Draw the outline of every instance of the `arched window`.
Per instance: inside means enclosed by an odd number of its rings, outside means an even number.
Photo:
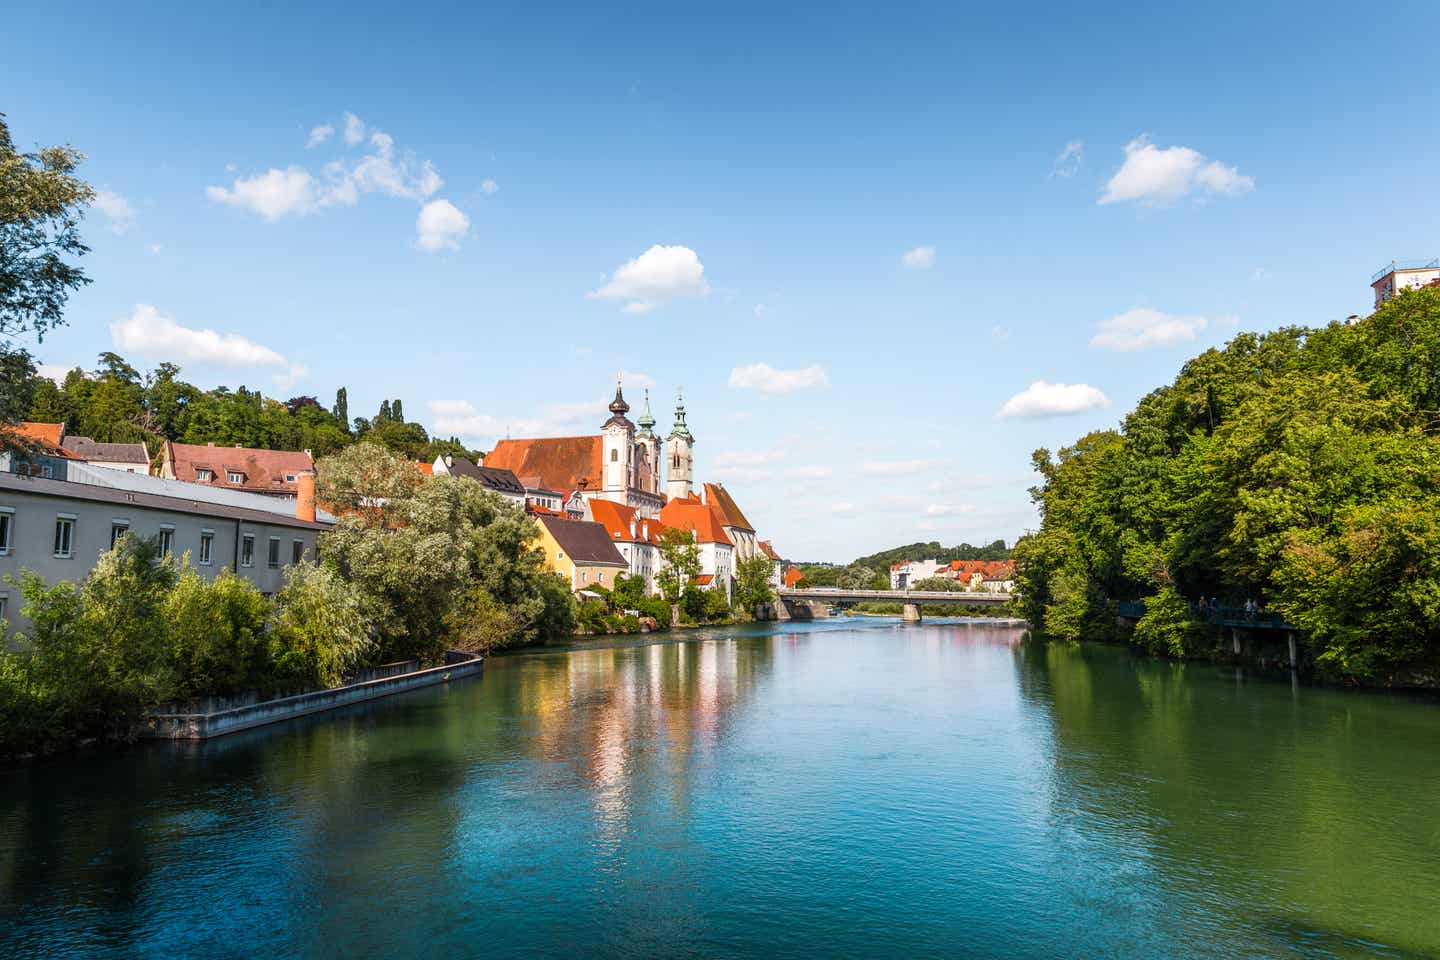
[[[676,453],[673,458],[673,463],[672,465],[674,469],[680,469],[680,455]]]

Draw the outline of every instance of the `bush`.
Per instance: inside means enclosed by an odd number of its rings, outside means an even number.
[[[375,647],[368,633],[362,598],[357,589],[343,580],[332,568],[310,564],[300,564],[288,568],[285,586],[276,594],[270,624],[269,649],[274,665],[273,681],[278,689],[328,688],[340,685]]]
[[[197,570],[186,567],[163,605],[177,679],[171,696],[181,698],[202,695],[225,695],[266,684],[269,665],[265,630],[269,603],[252,583],[225,568],[213,581],[206,580]]]
[[[1151,653],[1179,657],[1184,656],[1186,638],[1193,628],[1192,618],[1186,600],[1171,586],[1166,586],[1155,595],[1145,599],[1145,613],[1135,626],[1133,638],[1135,643]]]
[[[729,618],[731,614],[731,608],[729,599],[722,588],[717,587],[705,592],[703,609],[705,618],[712,621]]]
[[[706,592],[694,584],[686,585],[680,598],[679,605],[683,613],[693,622],[697,622],[704,618],[706,606]]]
[[[672,612],[670,606],[662,597],[643,597],[635,607],[642,616],[653,618],[657,622],[658,630],[668,630],[672,625]]]

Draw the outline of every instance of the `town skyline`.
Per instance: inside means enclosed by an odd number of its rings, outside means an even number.
[[[359,416],[397,395],[431,432],[486,450],[505,437],[587,435],[599,428],[618,367],[635,402],[648,385],[662,429],[681,384],[696,435],[696,473],[725,483],[790,557],[839,561],[909,541],[987,542],[1035,527],[1028,454],[1108,425],[1189,357],[1242,331],[1317,324],[1369,310],[1368,275],[1391,258],[1432,257],[1438,204],[1420,168],[1399,158],[1434,154],[1432,129],[1371,118],[1374,103],[1400,118],[1426,105],[1423,40],[1399,35],[1366,71],[1335,70],[1363,27],[1363,13],[1338,5],[1302,22],[1247,8],[1249,30],[1198,12],[1141,12],[1077,47],[1078,15],[1060,9],[1032,24],[1022,44],[999,14],[959,10],[835,15],[822,35],[800,9],[773,15],[770,30],[754,36],[719,14],[503,16],[503,32],[461,16],[451,37],[375,9],[345,20],[302,11],[282,38],[260,23],[217,24],[204,12],[179,11],[163,35],[148,35],[110,11],[92,11],[62,38],[16,23],[31,39],[0,67],[17,144],[68,142],[89,155],[81,171],[101,192],[84,226],[93,284],[72,297],[66,325],[30,347],[47,369],[91,368],[104,349],[147,367],[173,360],[200,386],[249,384],[277,397],[312,394],[327,405],[342,385]],[[118,72],[107,51],[121,36],[136,67]],[[196,61],[208,65],[203,85],[175,88]]]

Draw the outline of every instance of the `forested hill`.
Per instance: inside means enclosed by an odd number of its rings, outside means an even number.
[[[1440,287],[1401,294],[1363,321],[1245,334],[1188,361],[1173,382],[1144,397],[1117,430],[1093,431],[1057,453],[1037,450],[1033,461],[1044,482],[1035,494],[1043,525],[1016,545],[1018,579],[1027,618],[1045,634],[1064,638],[1115,637],[1117,602],[1144,599],[1147,613],[1128,638],[1151,650],[1179,656],[1210,656],[1225,642],[1216,628],[1200,623],[1198,600],[1238,607],[1251,600],[1299,628],[1302,656],[1332,678],[1383,683],[1434,683],[1440,658]]]
[[[350,417],[346,388],[338,388],[333,404],[327,407],[314,396],[295,396],[282,401],[243,386],[204,390],[182,379],[180,367],[166,362],[143,374],[114,352],[101,354],[95,370],[72,369],[60,384],[38,373],[25,353],[7,354],[7,379],[0,404],[0,418],[65,424],[67,434],[85,436],[100,442],[145,442],[154,457],[165,440],[198,444],[239,445],[264,449],[311,450],[317,457],[331,454],[362,438],[380,444],[410,459],[431,460],[442,453],[474,457],[455,437],[445,440],[430,437],[422,424],[406,421],[401,400],[385,400],[374,417]]]
[[[883,551],[857,559],[851,564],[888,570],[892,564],[913,560],[935,560],[948,563],[953,560],[1010,560],[1012,552],[1001,539],[982,546],[974,546],[964,543],[951,547],[944,547],[936,540],[924,544],[919,542]]]

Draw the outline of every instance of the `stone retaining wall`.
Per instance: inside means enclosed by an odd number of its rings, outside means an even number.
[[[203,740],[268,724],[384,697],[480,673],[483,667],[483,657],[451,651],[446,654],[446,665],[402,673],[328,689],[207,712],[154,713],[137,733],[143,738],[158,739]]]

